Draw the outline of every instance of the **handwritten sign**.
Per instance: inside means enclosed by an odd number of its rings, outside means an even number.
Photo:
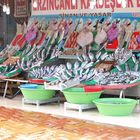
[[[14,14],[15,17],[27,17],[28,15],[28,0],[14,0],[15,4],[15,8],[13,9],[15,9]]]

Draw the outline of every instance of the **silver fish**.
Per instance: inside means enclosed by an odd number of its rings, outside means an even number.
[[[86,61],[82,63],[81,68],[85,68],[85,67],[88,63],[88,61]]]
[[[89,60],[87,55],[85,54],[82,55],[82,56],[84,60],[84,61],[88,61]]]
[[[98,60],[101,55],[101,52],[98,52],[96,55],[96,59]]]
[[[87,76],[87,80],[91,80],[92,77],[93,79],[94,73],[89,73]]]
[[[75,77],[76,76],[78,75],[78,70],[74,70]]]
[[[87,68],[85,72],[83,72],[83,75],[87,75],[89,73],[90,69],[91,68]]]
[[[51,66],[50,69],[52,71],[54,71],[55,67],[56,66]]]
[[[58,43],[60,43],[61,40],[62,42],[63,37],[64,39],[65,31],[63,27],[61,33]]]
[[[89,57],[90,61],[93,61],[94,59],[94,55],[91,53],[89,53]]]
[[[43,49],[41,53],[42,58],[41,56],[42,60],[46,59],[45,58],[45,51],[47,50]]]
[[[117,71],[122,71],[122,68],[118,65],[116,65],[116,68],[119,70]]]
[[[69,80],[70,78],[67,74],[63,74],[62,77],[64,80]]]
[[[127,63],[125,63],[125,70],[126,72],[130,71],[129,67]]]
[[[68,62],[67,62],[66,66],[68,70],[71,70],[72,68],[72,64]]]
[[[87,64],[86,65],[84,68],[85,69],[89,68],[93,66],[93,62],[91,62]]]
[[[69,77],[72,77],[72,72],[71,72],[67,70],[66,72]]]
[[[78,61],[76,61],[74,65],[74,69],[77,69],[79,66],[80,65]]]
[[[102,56],[101,54],[101,60],[103,60],[107,57],[108,57],[107,51],[106,54],[105,52]]]
[[[85,70],[83,69],[82,68],[79,72],[79,76],[82,77],[84,75],[88,75],[86,74],[85,74]]]
[[[137,60],[136,59],[135,55],[133,53],[132,58],[132,59],[135,64]]]
[[[81,62],[85,61],[84,60],[83,57],[82,57],[78,55],[77,54],[77,59]]]
[[[49,73],[50,68],[48,66],[46,69],[47,73]]]
[[[134,71],[137,72],[139,67],[139,63],[138,60],[135,64]]]
[[[81,81],[86,80],[87,76],[88,75],[84,75],[81,77]]]

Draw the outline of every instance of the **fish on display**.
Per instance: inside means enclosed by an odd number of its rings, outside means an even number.
[[[93,54],[91,53],[88,54],[90,61],[94,61],[95,58]]]
[[[72,64],[68,62],[67,62],[66,66],[68,70],[71,70],[72,68]]]

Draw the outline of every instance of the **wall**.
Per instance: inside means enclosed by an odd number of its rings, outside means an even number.
[[[16,23],[13,18],[13,17],[9,15],[7,16],[6,17],[6,26],[7,30],[6,28],[7,32],[7,41],[6,39],[7,44],[11,44],[10,43],[15,36],[16,34]]]
[[[0,31],[0,38],[4,37],[3,36],[3,18],[2,7],[0,7],[0,28],[1,26]]]
[[[0,26],[1,28],[0,29],[2,34],[1,35],[3,36],[4,40],[4,45],[5,47],[8,43],[9,45],[11,41],[14,37],[16,33],[16,23],[11,15],[7,15],[4,13],[3,12],[3,17],[4,18],[0,19],[1,25]]]

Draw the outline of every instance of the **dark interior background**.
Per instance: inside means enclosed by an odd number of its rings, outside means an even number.
[[[28,22],[28,20],[30,16],[31,11],[30,13],[31,0],[27,0],[28,2],[29,8],[29,12],[28,17],[20,17],[18,18],[14,17],[14,0],[0,0],[0,50],[3,46],[4,47],[8,44],[10,44],[11,40],[15,37],[16,33],[16,24],[20,24],[23,25],[25,21],[26,25]],[[3,14],[2,7],[4,3],[8,3],[10,7],[10,15],[6,15],[4,12]]]

